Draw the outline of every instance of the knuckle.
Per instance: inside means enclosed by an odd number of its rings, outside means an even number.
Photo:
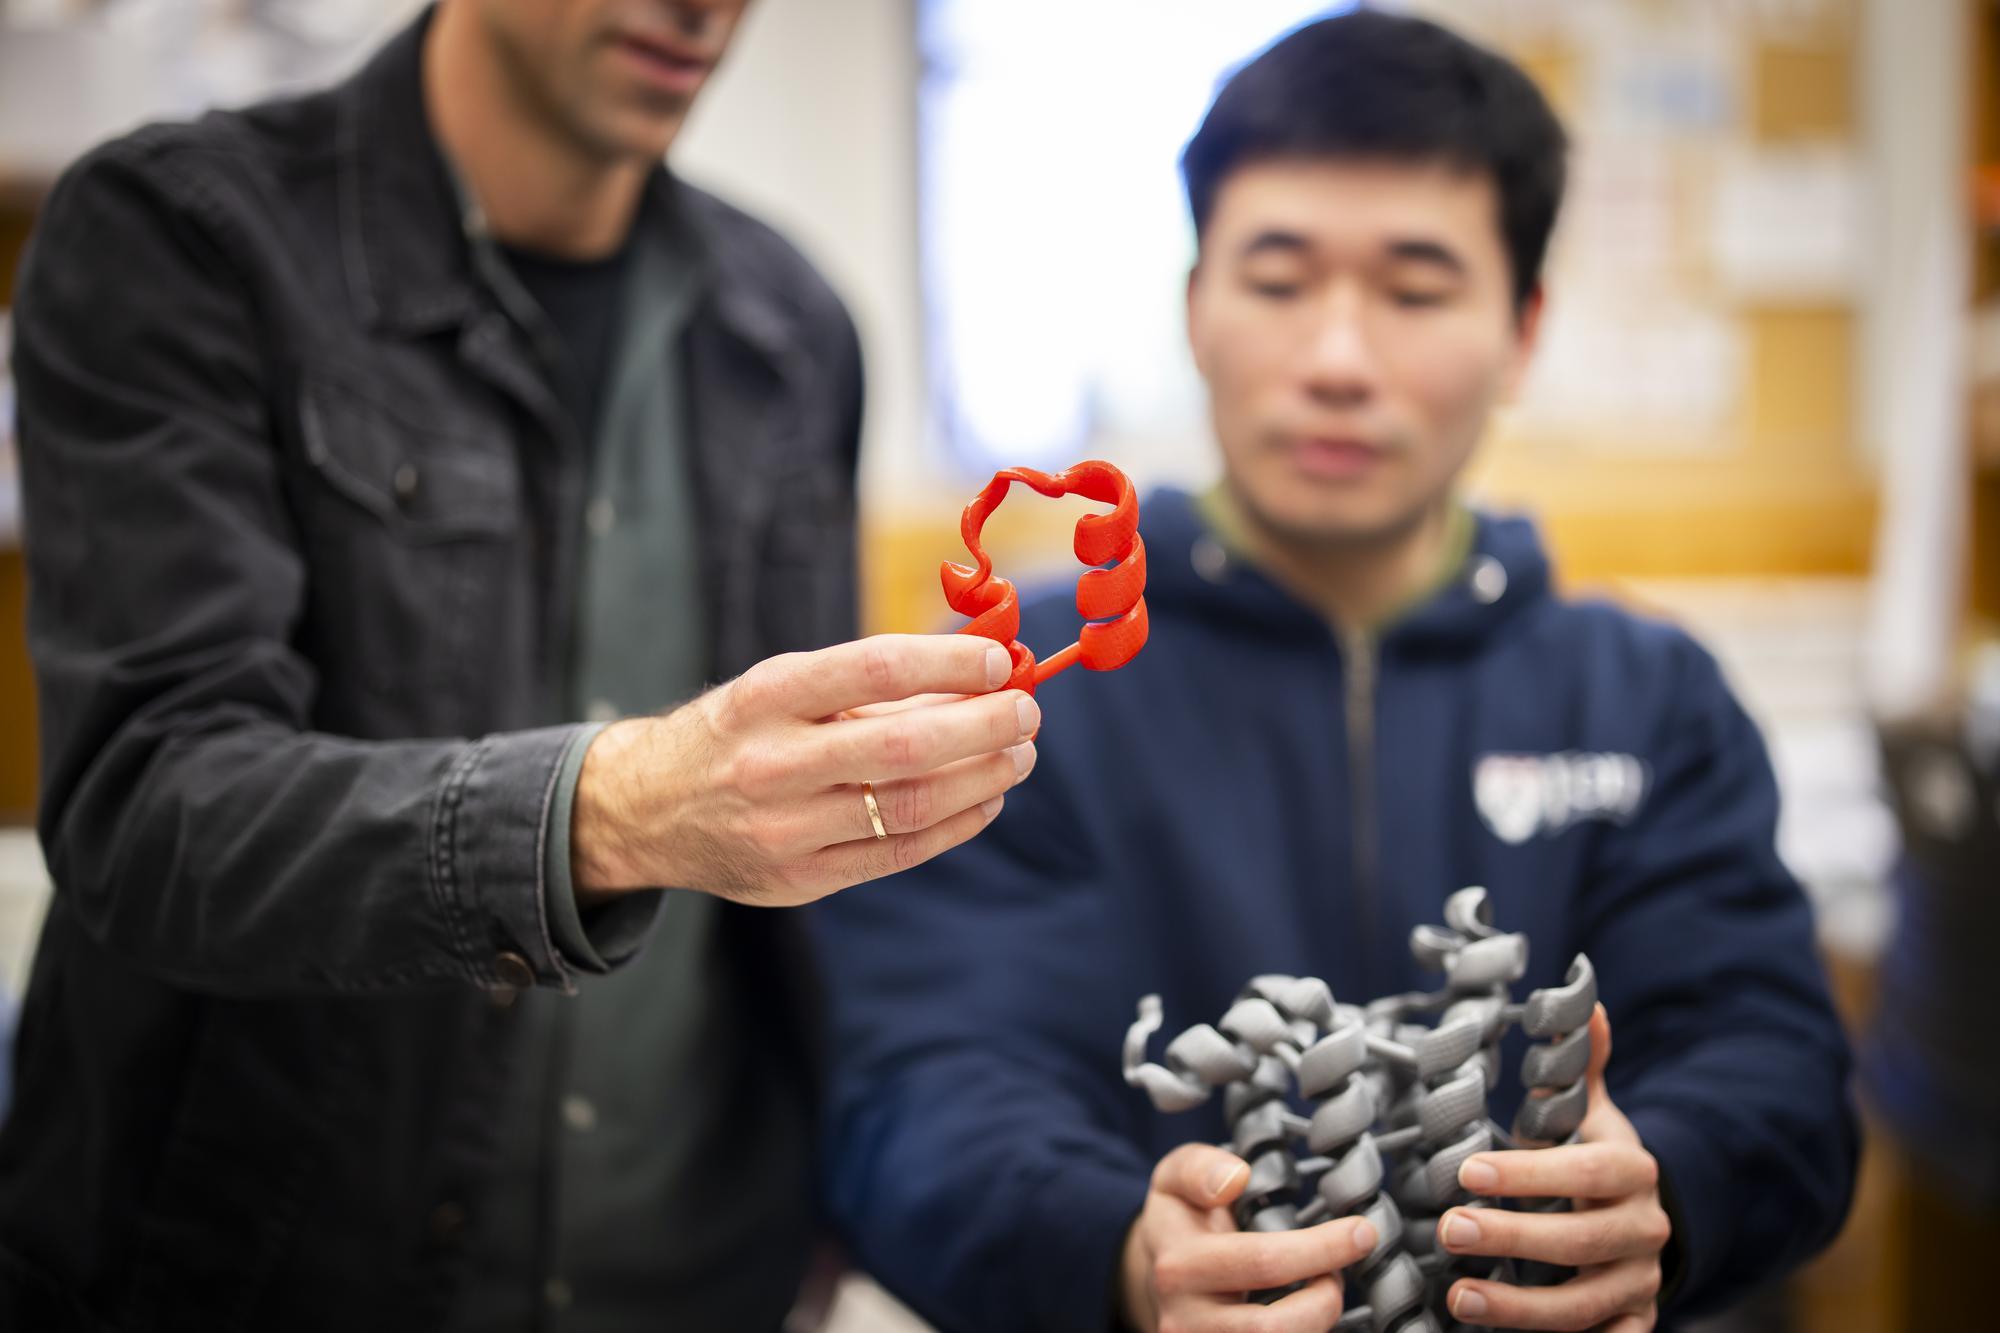
[[[884,770],[907,770],[916,768],[924,748],[912,725],[906,719],[885,730],[879,744],[878,755]]]
[[[720,758],[717,764],[716,775],[719,783],[747,800],[754,801],[762,797],[769,776],[768,765],[761,751],[755,748],[739,747]]]
[[[1551,1313],[1547,1327],[1560,1333],[1582,1333],[1595,1327],[1603,1318],[1596,1309],[1596,1303],[1573,1300],[1559,1307]]]
[[[860,665],[864,680],[877,698],[888,700],[899,696],[894,692],[901,673],[897,657],[885,639],[877,638],[865,641],[861,654]]]
[[[814,901],[844,885],[831,882],[823,875],[814,872],[804,863],[791,863],[780,867],[771,875],[769,881],[773,895],[783,903],[794,904]]]
[[[1594,1258],[1605,1259],[1615,1257],[1624,1246],[1625,1230],[1615,1220],[1607,1219],[1596,1224],[1593,1229],[1591,1250]]]
[[[1164,1294],[1177,1294],[1185,1288],[1189,1279],[1188,1264],[1181,1250],[1165,1250],[1154,1258],[1152,1278],[1155,1289]]]
[[[1246,1287],[1253,1289],[1262,1289],[1280,1285],[1286,1277],[1283,1257],[1268,1248],[1259,1248],[1246,1255],[1238,1268],[1238,1273]]]
[[[753,719],[773,710],[791,682],[801,679],[808,670],[804,653],[786,653],[756,663],[730,683],[727,700],[729,721],[735,725],[746,725]]]
[[[1652,1206],[1647,1211],[1645,1230],[1646,1239],[1655,1252],[1663,1248],[1672,1238],[1672,1222],[1665,1210],[1657,1206]]]
[[[752,817],[742,831],[741,840],[753,854],[769,864],[782,863],[786,858],[790,840],[779,821],[769,817]]]
[[[712,725],[718,732],[731,733],[745,729],[748,717],[752,710],[758,687],[752,676],[761,668],[752,668],[750,672],[731,681],[710,693],[708,700],[708,712]]]
[[[925,839],[915,834],[907,834],[891,841],[889,860],[890,874],[910,869],[928,859],[932,853]]]
[[[899,785],[891,798],[892,816],[898,831],[913,831],[927,828],[935,822],[938,799],[934,783],[925,781],[913,781]]]

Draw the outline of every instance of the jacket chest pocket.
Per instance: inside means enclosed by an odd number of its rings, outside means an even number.
[[[425,546],[459,541],[504,539],[515,533],[520,523],[519,471],[506,440],[482,440],[462,426],[418,421],[332,381],[308,382],[301,400],[301,436],[307,463],[324,486],[378,521],[383,535],[406,545]]]
[[[477,703],[507,672],[507,661],[522,662],[531,607],[528,528],[514,440],[501,425],[488,434],[462,420],[426,419],[342,380],[310,379],[300,389],[300,512],[311,570],[304,634],[322,671],[322,696],[337,716],[355,726],[413,735],[479,729],[488,711]]]

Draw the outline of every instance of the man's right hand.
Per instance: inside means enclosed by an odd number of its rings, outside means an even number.
[[[1122,1317],[1141,1333],[1326,1333],[1343,1309],[1342,1270],[1370,1253],[1377,1241],[1372,1224],[1356,1216],[1288,1232],[1238,1233],[1229,1210],[1249,1180],[1249,1167],[1240,1157],[1207,1144],[1185,1144],[1165,1156],[1155,1169],[1143,1209],[1127,1235],[1122,1256],[1120,1291]],[[1246,1294],[1301,1283],[1307,1285],[1269,1305],[1246,1303]]]
[[[998,814],[1004,793],[1031,771],[1040,712],[1034,700],[1019,690],[999,690],[1012,668],[1006,649],[986,639],[963,635],[887,635],[766,661],[669,714],[614,722],[593,739],[580,771],[572,815],[572,880],[581,901],[646,887],[691,888],[756,905],[796,905],[918,864],[973,837]],[[876,838],[861,791],[870,781],[888,837]],[[878,707],[915,699],[901,710]]]

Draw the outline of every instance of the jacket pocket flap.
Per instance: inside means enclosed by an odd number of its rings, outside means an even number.
[[[307,462],[329,486],[414,541],[437,541],[507,534],[519,525],[520,483],[507,441],[481,440],[462,428],[429,426],[333,380],[317,379],[306,382],[301,396],[302,434]]]

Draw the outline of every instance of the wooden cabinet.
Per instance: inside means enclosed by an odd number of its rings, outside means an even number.
[[[1968,169],[1969,220],[1974,234],[1974,309],[1988,325],[2000,324],[2000,0],[1976,0],[1969,19],[1973,25],[1970,146],[1973,157]],[[1973,635],[2000,636],[2000,368],[1988,364],[1985,376],[1971,385],[1970,429],[1971,516],[1968,581]]]
[[[25,641],[25,574],[21,551],[10,541],[0,542],[0,823],[26,823],[32,819],[36,797],[38,744],[33,683]],[[37,183],[0,178],[0,309],[12,306],[15,271],[42,191]]]

